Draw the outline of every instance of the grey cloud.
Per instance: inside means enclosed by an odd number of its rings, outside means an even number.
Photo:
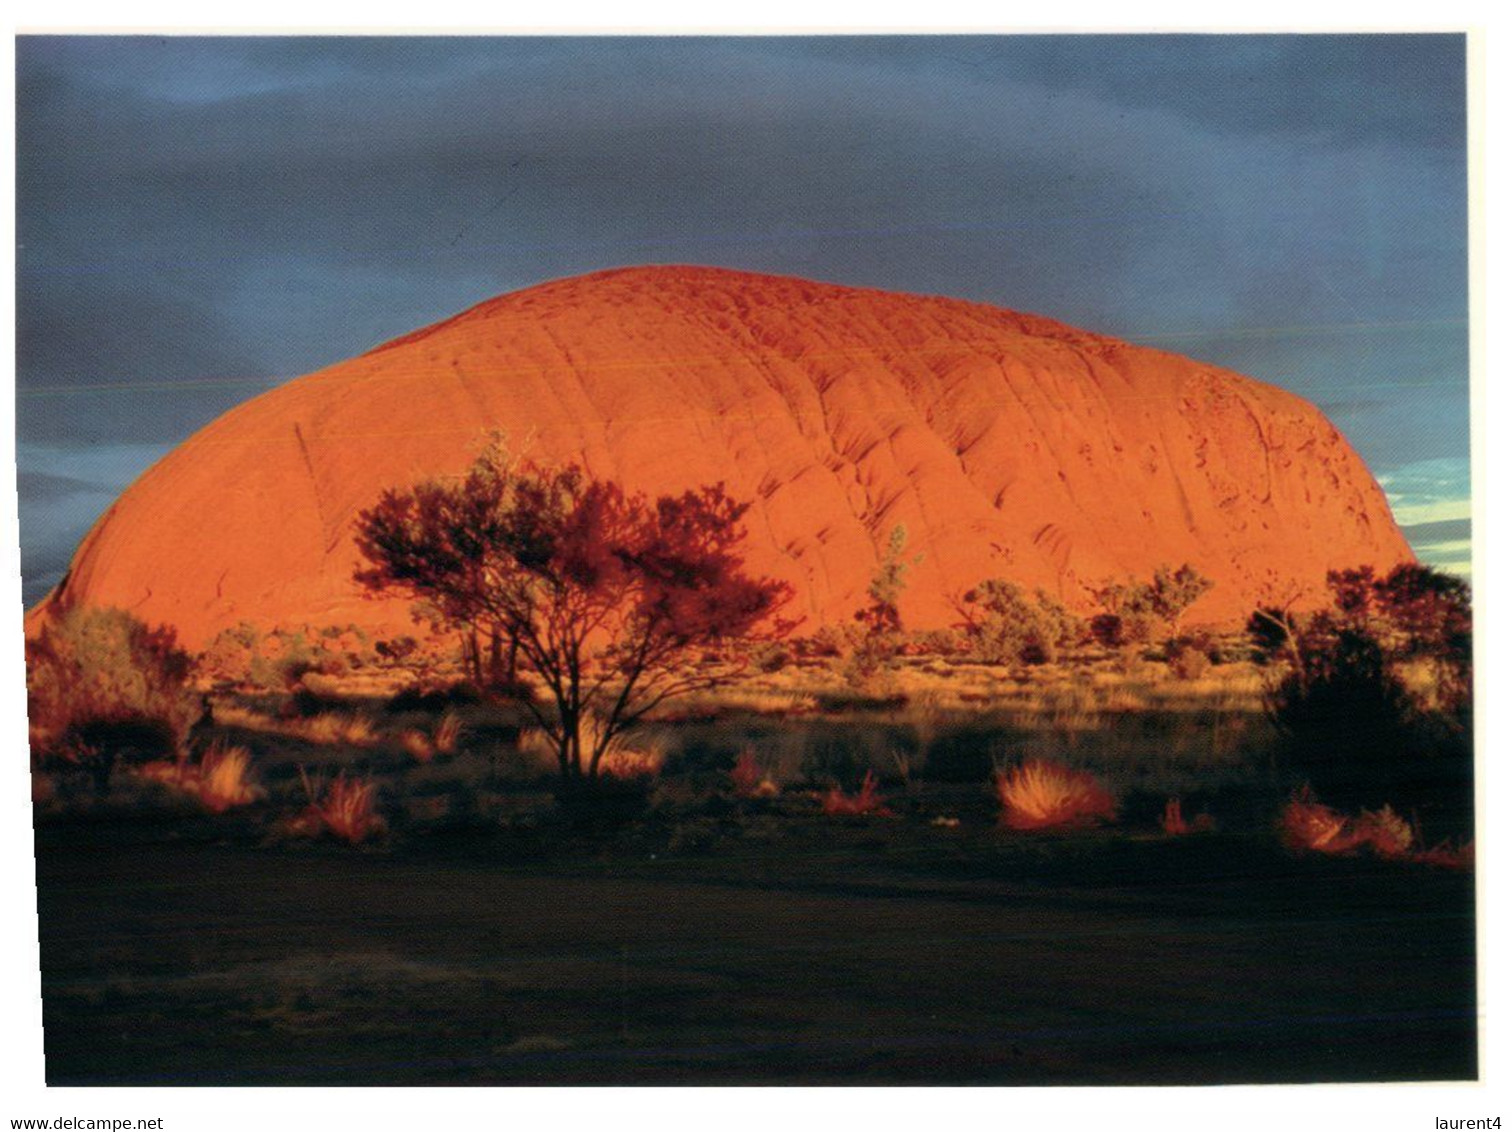
[[[1471,519],[1453,519],[1403,526],[1402,533],[1414,546],[1466,540],[1471,538]]]

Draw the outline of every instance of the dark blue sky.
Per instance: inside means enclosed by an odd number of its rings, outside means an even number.
[[[58,576],[87,525],[138,472],[193,430],[249,395],[497,294],[553,277],[648,261],[704,263],[994,302],[1210,360],[1300,392],[1326,409],[1383,481],[1412,540],[1431,561],[1468,568],[1467,254],[1464,42],[1460,36],[1037,36],[1033,37],[528,39],[24,37],[18,41],[18,447],[25,596],[32,601]]]

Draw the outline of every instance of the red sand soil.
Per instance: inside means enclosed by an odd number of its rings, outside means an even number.
[[[1190,615],[1191,622],[1239,620],[1257,603],[1291,596],[1317,601],[1329,568],[1408,561],[1412,556],[1366,466],[1318,409],[1292,394],[1210,365],[986,305],[707,268],[646,266],[562,280],[495,298],[457,316],[282,386],[225,414],[170,453],[121,496],[83,542],[63,583],[33,612],[32,625],[60,600],[124,607],[150,623],[170,623],[193,648],[244,619],[264,628],[355,623],[377,633],[415,633],[404,602],[366,600],[354,582],[353,518],[386,488],[463,471],[496,428],[539,463],[580,462],[591,472],[655,494],[720,480],[750,508],[748,567],[793,582],[804,631],[854,615],[895,524],[907,526],[909,555],[922,554],[900,606],[911,629],[953,624],[958,595],[985,578],[1003,575],[1085,609],[1097,583],[1188,561],[1217,583]]]

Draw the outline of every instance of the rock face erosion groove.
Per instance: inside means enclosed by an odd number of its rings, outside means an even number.
[[[415,633],[405,602],[366,598],[353,582],[352,520],[386,488],[463,471],[496,428],[539,463],[579,462],[591,473],[654,494],[717,481],[750,505],[747,566],[792,582],[804,631],[853,617],[895,524],[909,529],[909,556],[922,555],[900,605],[907,626],[922,629],[955,623],[955,602],[968,587],[995,575],[1045,589],[1086,610],[1098,583],[1188,561],[1217,584],[1192,612],[1191,621],[1235,622],[1264,600],[1320,601],[1328,569],[1411,561],[1411,554],[1366,466],[1316,407],[1287,392],[1212,366],[1016,312],[950,299],[897,294],[710,268],[652,267],[608,271],[516,291],[271,391],[232,410],[180,445],[133,484],[83,541],[62,584],[33,612],[32,625],[66,602],[126,607],[149,622],[171,624],[192,648],[242,620],[262,628],[356,624],[376,633]]]

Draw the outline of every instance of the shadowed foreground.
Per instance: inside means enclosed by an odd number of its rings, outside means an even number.
[[[624,850],[534,860],[517,846],[470,842],[393,854],[187,840],[163,844],[160,830],[71,823],[39,830],[38,858],[48,1083],[259,1084],[816,1082],[1187,1083],[1450,1079],[1475,1076],[1474,921],[1471,877],[1371,860],[1297,859],[1238,837],[1108,844],[1093,835],[1030,843],[998,837],[988,852],[930,853],[879,825],[832,826],[810,843],[800,831],[717,856],[666,860]]]

